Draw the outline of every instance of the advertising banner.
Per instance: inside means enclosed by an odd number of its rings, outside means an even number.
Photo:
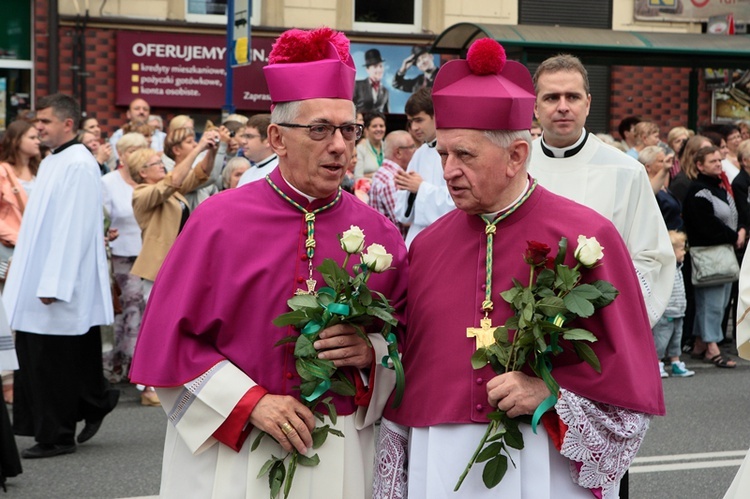
[[[226,38],[222,36],[120,31],[117,35],[117,71],[116,104],[125,107],[136,97],[144,98],[152,107],[171,107],[213,109],[220,109],[224,106],[225,60],[227,56]],[[357,70],[354,100],[362,111],[378,110],[388,114],[403,114],[406,101],[413,92],[424,87],[431,87],[441,62],[438,56],[428,53],[426,45],[397,45],[352,43],[351,52]],[[269,112],[271,103],[262,68],[266,64],[274,38],[253,37],[247,64],[233,68],[233,103],[237,110]]]
[[[636,20],[651,21],[684,22],[706,22],[711,16],[724,16],[732,13],[735,22],[745,23],[750,22],[750,0],[636,0],[634,16]]]

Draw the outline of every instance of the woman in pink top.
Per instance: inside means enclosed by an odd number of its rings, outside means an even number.
[[[24,209],[28,198],[19,176],[24,180],[31,181],[35,178],[40,160],[39,141],[38,132],[30,122],[24,121],[14,121],[7,128],[0,147],[0,242],[7,247],[15,247],[16,241]]]

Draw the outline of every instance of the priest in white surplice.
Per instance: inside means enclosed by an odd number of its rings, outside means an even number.
[[[43,458],[74,452],[76,422],[84,418],[86,425],[77,438],[80,444],[91,438],[99,428],[105,415],[116,406],[119,391],[110,389],[103,375],[99,326],[113,323],[113,308],[104,242],[102,187],[98,164],[89,151],[75,139],[81,108],[71,96],[56,94],[39,99],[36,118],[41,141],[52,149],[52,154],[41,163],[34,190],[25,212],[4,293],[4,302],[11,327],[17,332],[16,345],[20,367],[15,379],[14,430],[17,435],[34,436],[37,444],[21,453],[24,458]]]
[[[555,193],[590,207],[613,222],[626,243],[639,279],[651,325],[657,323],[665,309],[671,293],[675,268],[675,260],[668,233],[643,165],[627,155],[603,142],[584,128],[591,101],[587,73],[579,59],[569,55],[559,55],[546,60],[538,68],[534,76],[536,93],[535,114],[543,129],[542,137],[532,143],[533,160],[528,171],[540,184]]]
[[[412,134],[423,143],[413,155],[406,172],[397,172],[395,180],[398,189],[396,196],[395,214],[398,221],[409,228],[405,240],[408,248],[419,233],[444,214],[456,208],[448,190],[442,172],[440,158],[435,149],[436,143],[436,135],[433,105],[431,97],[431,88],[423,88],[414,93],[407,101],[405,108]]]
[[[457,208],[439,219],[418,236],[410,248],[407,332],[403,347],[406,387],[400,408],[385,407],[378,445],[374,497],[378,499],[405,497],[412,499],[470,498],[557,499],[617,498],[618,484],[642,442],[652,415],[664,414],[664,403],[653,340],[637,279],[626,248],[613,224],[591,209],[549,192],[527,175],[534,94],[529,70],[515,61],[505,61],[505,54],[494,40],[486,38],[473,43],[466,60],[451,60],[440,69],[433,89],[438,145],[446,181]],[[599,340],[591,346],[601,362],[600,374],[576,356],[567,340],[560,344],[565,352],[551,358],[552,375],[562,388],[553,408],[545,413],[535,435],[528,424],[520,423],[525,445],[521,451],[508,450],[514,463],[496,488],[488,489],[483,485],[481,463],[472,467],[457,494],[453,489],[488,425],[488,415],[496,406],[512,418],[533,414],[551,391],[529,368],[496,376],[490,365],[474,370],[471,359],[476,349],[475,339],[467,335],[485,318],[496,326],[504,323],[513,312],[499,294],[513,286],[513,279],[528,283],[529,267],[522,258],[529,239],[554,247],[563,236],[572,244],[580,234],[596,238],[606,250],[603,264],[587,271],[587,279],[609,281],[621,292],[617,299],[588,318],[570,324],[591,331]],[[572,266],[570,250],[565,263]]]

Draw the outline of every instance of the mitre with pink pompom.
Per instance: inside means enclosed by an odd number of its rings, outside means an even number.
[[[269,55],[269,62],[263,69],[273,104],[319,98],[336,98],[352,100],[356,70],[349,51],[350,43],[344,34],[325,27],[309,31],[294,29],[283,32],[275,42]]]
[[[516,61],[507,61],[505,51],[499,43],[489,37],[474,42],[469,49],[466,60],[452,60],[441,67],[434,83],[432,95],[435,113],[435,122],[438,129],[461,128],[483,130],[527,130],[531,128],[535,98],[534,88],[531,76],[526,67]]]

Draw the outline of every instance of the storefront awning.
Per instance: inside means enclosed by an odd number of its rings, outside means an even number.
[[[750,36],[742,35],[727,36],[723,35],[614,31],[610,30],[551,26],[478,24],[472,23],[458,23],[444,30],[436,39],[432,48],[433,53],[463,56],[473,41],[480,38],[492,37],[504,46],[510,57],[526,62],[539,62],[558,53],[570,53],[579,57],[587,64],[653,66],[735,68],[750,68]]]

